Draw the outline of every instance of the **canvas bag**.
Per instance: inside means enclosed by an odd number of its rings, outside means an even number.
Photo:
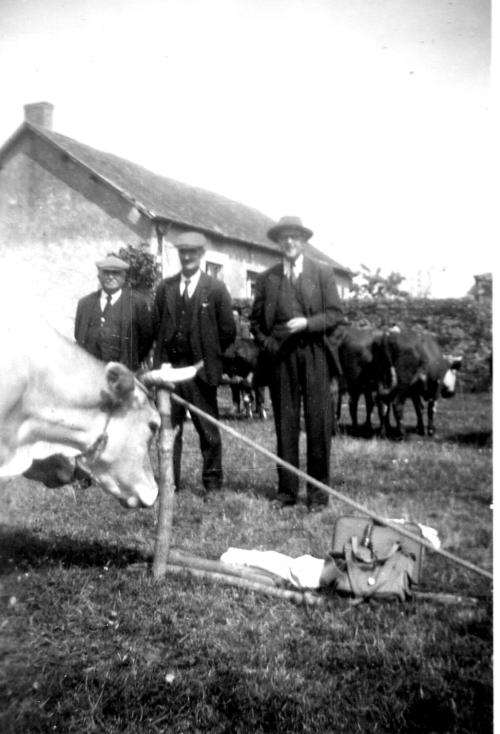
[[[374,523],[363,518],[350,518],[355,520],[355,529],[359,532],[359,520],[363,522],[363,532],[360,539],[356,534],[346,539],[342,537],[343,547],[339,550],[339,535],[334,541],[334,547],[326,560],[321,580],[321,586],[330,586],[337,591],[353,595],[358,602],[372,597],[383,598],[395,597],[404,602],[411,594],[411,586],[417,574],[415,555],[405,550],[400,541],[393,538],[395,531],[378,525],[379,529],[391,531],[377,536],[377,550],[373,545]],[[342,536],[348,526],[352,528],[352,523],[341,522]],[[389,539],[391,544],[387,545]],[[383,553],[379,552],[383,548]]]
[[[395,529],[383,525],[367,517],[351,515],[337,517],[333,532],[331,552],[344,556],[344,546],[355,536],[358,540],[358,546],[370,547],[378,558],[387,556],[395,543],[399,543],[403,552],[415,560],[412,575],[412,583],[416,585],[421,582],[425,550],[422,544],[398,533]],[[417,523],[407,522],[400,526],[418,538],[423,538],[422,531]]]

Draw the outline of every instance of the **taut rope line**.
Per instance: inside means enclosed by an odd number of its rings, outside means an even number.
[[[391,528],[400,534],[418,543],[431,551],[440,555],[457,564],[493,581],[493,574],[488,571],[445,550],[436,548],[424,538],[414,535],[402,527],[392,523],[336,490],[310,476],[305,472],[280,458],[275,454],[256,443],[251,439],[245,436],[199,409],[173,392],[171,392],[171,397],[189,410],[196,413],[205,419],[278,464],[291,471],[309,483],[327,492],[336,498],[348,504],[355,509],[370,517],[380,524]]]

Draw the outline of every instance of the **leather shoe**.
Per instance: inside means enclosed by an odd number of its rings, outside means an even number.
[[[326,502],[322,501],[308,502],[308,511],[311,513],[316,513],[321,512],[326,509],[327,509],[329,505],[329,501],[327,500]]]
[[[297,500],[290,496],[279,495],[274,499],[272,500],[271,505],[276,509],[282,509],[288,507],[292,507],[297,504]]]

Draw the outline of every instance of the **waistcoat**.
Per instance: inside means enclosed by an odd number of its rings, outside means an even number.
[[[298,281],[292,285],[287,277],[283,276],[281,280],[275,315],[275,323],[283,323],[294,317],[305,315],[303,307],[299,296],[298,285]]]
[[[189,338],[193,309],[193,298],[190,298],[186,304],[178,291],[176,297],[176,321],[177,327],[169,349],[169,357],[173,365],[179,366],[192,364],[192,355]]]
[[[119,361],[120,357],[121,325],[121,296],[116,303],[111,305],[106,321],[103,321],[100,300],[96,299],[90,318],[89,323],[86,348],[92,355],[104,361]]]

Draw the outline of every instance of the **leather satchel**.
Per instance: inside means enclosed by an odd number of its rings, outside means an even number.
[[[371,548],[375,556],[380,557],[387,556],[395,543],[399,543],[403,552],[413,558],[414,564],[412,575],[412,583],[416,585],[421,582],[425,550],[423,545],[400,534],[396,530],[378,523],[370,518],[361,516],[348,515],[337,518],[334,528],[331,550],[333,554],[344,554],[344,545],[354,537],[358,538],[358,546],[363,546]],[[419,538],[424,537],[418,524],[410,522],[404,522],[401,527]]]
[[[335,528],[333,548],[326,560],[320,583],[333,588],[338,592],[350,594],[359,602],[373,597],[380,598],[388,598],[395,597],[404,602],[411,594],[411,585],[417,583],[419,572],[416,555],[403,546],[402,540],[406,539],[391,529],[374,523],[366,518],[345,517],[338,520]],[[388,533],[378,533],[374,541],[375,529],[391,531]],[[358,534],[344,537],[345,533],[354,529]],[[408,539],[410,544],[424,550],[417,542]],[[341,533],[337,532],[340,525]],[[358,535],[361,528],[362,534]]]

